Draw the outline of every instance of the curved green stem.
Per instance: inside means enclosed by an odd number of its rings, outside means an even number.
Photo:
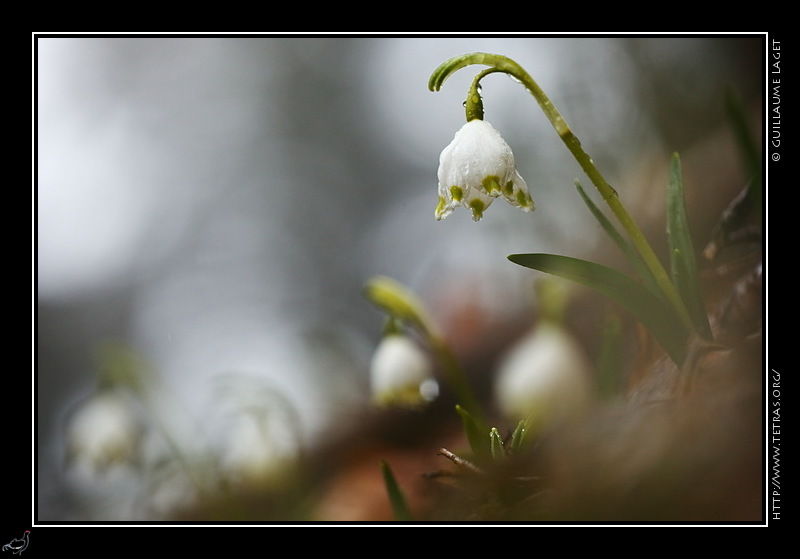
[[[470,413],[477,424],[484,430],[488,428],[480,405],[472,390],[462,369],[455,355],[443,337],[432,335],[429,339],[430,344],[440,361],[448,381],[454,391],[460,405]]]
[[[502,55],[486,53],[471,53],[454,57],[441,64],[433,73],[429,81],[429,90],[438,91],[446,79],[457,70],[471,64],[484,64],[491,67],[491,71],[507,73],[522,83],[533,96],[562,140],[601,195],[631,239],[664,295],[672,305],[682,321],[690,331],[694,329],[690,316],[683,301],[657,256],[632,217],[622,204],[615,189],[607,182],[583,148],[580,141],[567,124],[565,120],[544,92],[530,75],[514,61]],[[492,72],[485,70],[480,74],[481,78]]]
[[[480,95],[480,81],[487,72],[486,70],[477,75],[473,81],[468,93],[467,97],[464,103],[466,115],[466,121],[469,122],[472,120],[483,120],[484,113],[482,99]]]

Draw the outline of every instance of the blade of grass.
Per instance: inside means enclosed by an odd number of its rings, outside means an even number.
[[[463,427],[472,451],[478,461],[486,458],[489,453],[489,446],[486,441],[485,434],[485,430],[481,428],[477,422],[466,409],[459,405],[456,405],[456,411],[461,418]]]
[[[711,339],[711,331],[700,288],[693,245],[686,210],[683,183],[681,162],[678,154],[674,153],[671,160],[670,172],[667,189],[667,237],[670,249],[672,279],[691,317],[697,332],[707,339]]]
[[[623,380],[621,373],[624,369],[622,362],[622,353],[623,343],[621,337],[621,322],[617,313],[608,311],[605,316],[602,331],[601,343],[599,353],[596,359],[598,393],[605,398],[612,398],[619,395]]]
[[[587,194],[580,183],[577,179],[575,183],[579,193],[590,211],[600,224],[605,231],[618,246],[631,264],[635,272],[648,287],[655,293],[660,295],[661,292],[657,285],[652,273],[640,255],[631,244],[627,242],[606,216]]]
[[[512,434],[511,439],[509,445],[509,450],[512,454],[518,452],[521,447],[523,441],[527,432],[527,423],[525,420],[521,420],[517,426]]]
[[[390,466],[384,460],[380,464],[388,496],[391,504],[395,519],[399,521],[408,521],[412,519],[406,500],[395,478]]]
[[[492,427],[490,431],[490,452],[493,459],[498,460],[504,458],[506,454],[502,438],[497,428]]]
[[[751,130],[740,99],[732,90],[726,92],[726,107],[733,131],[741,151],[747,173],[752,177],[748,187],[748,197],[755,210],[755,215],[761,227],[762,213],[762,153]]]
[[[704,251],[705,257],[710,260],[717,258],[720,252],[732,242],[739,242],[743,237],[742,232],[747,231],[746,237],[751,237],[761,233],[763,227],[762,198],[762,152],[756,142],[740,100],[730,89],[726,95],[726,105],[728,117],[740,150],[744,169],[749,178],[743,190],[724,211],[719,221],[714,227]],[[751,230],[749,219],[755,219],[755,230]]]
[[[540,253],[510,255],[508,259],[519,265],[560,276],[593,288],[614,300],[644,325],[675,362],[680,364],[684,356],[685,342],[689,332],[671,306],[667,305],[643,285],[624,274],[615,270],[592,262],[570,257]]]

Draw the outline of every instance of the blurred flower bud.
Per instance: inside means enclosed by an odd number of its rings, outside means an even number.
[[[138,459],[138,448],[141,432],[141,426],[134,414],[130,404],[123,394],[110,391],[101,391],[82,404],[74,413],[67,426],[67,457],[70,463],[91,475],[104,471],[115,465],[131,464]]]
[[[518,342],[509,352],[502,363],[495,384],[496,401],[500,411],[510,420],[517,421],[527,419],[529,428],[539,429],[547,425],[573,417],[585,409],[591,399],[591,368],[581,348],[568,332],[555,323],[545,320],[540,323],[537,328]]]
[[[223,466],[230,474],[233,479],[240,482],[256,482],[265,479],[267,475],[277,468],[280,463],[281,452],[276,448],[275,441],[266,417],[261,413],[242,413],[237,416],[235,422],[230,426],[223,462]]]
[[[377,405],[386,406],[417,407],[438,397],[438,385],[432,375],[432,365],[430,359],[414,341],[402,334],[390,333],[383,337],[372,358],[370,367],[372,398]]]

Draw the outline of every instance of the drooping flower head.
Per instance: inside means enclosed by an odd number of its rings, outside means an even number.
[[[107,390],[103,390],[89,399],[76,409],[68,424],[67,439],[67,460],[84,474],[92,475],[106,470],[113,466],[135,463],[142,428],[124,394]]]
[[[526,419],[530,427],[538,429],[555,422],[566,420],[580,413],[588,406],[591,396],[591,367],[578,344],[561,326],[545,321],[513,346],[502,363],[496,380],[495,394],[500,411],[507,417],[515,420]]]
[[[405,335],[397,333],[389,333],[383,337],[372,358],[370,371],[373,400],[378,406],[417,407],[434,398],[438,393],[438,386],[432,375],[432,366],[429,358],[415,342]]]
[[[477,118],[469,121],[456,133],[454,139],[441,153],[438,171],[438,189],[439,199],[435,214],[437,220],[445,219],[457,206],[462,206],[472,212],[473,220],[478,222],[482,217],[483,213],[497,197],[504,197],[510,204],[530,212],[535,206],[528,191],[527,184],[517,171],[512,151],[500,134],[489,122]]]
[[[591,402],[593,369],[583,349],[564,324],[564,314],[569,294],[568,286],[563,280],[547,277],[539,280],[535,285],[539,311],[539,321],[535,328],[513,345],[501,362],[496,379],[495,394],[498,409],[508,418],[517,420],[525,419],[529,428],[536,430],[543,428],[549,424],[568,420],[581,414]]]

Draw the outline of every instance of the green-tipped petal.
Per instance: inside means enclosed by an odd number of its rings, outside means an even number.
[[[438,189],[439,199],[435,214],[438,221],[449,215],[455,207],[461,206],[471,211],[473,220],[479,221],[494,199],[502,197],[509,203],[526,211],[533,210],[533,203],[526,183],[516,169],[513,153],[498,131],[488,122],[477,118],[466,123],[455,135],[453,141],[441,152],[437,174],[439,184]]]

